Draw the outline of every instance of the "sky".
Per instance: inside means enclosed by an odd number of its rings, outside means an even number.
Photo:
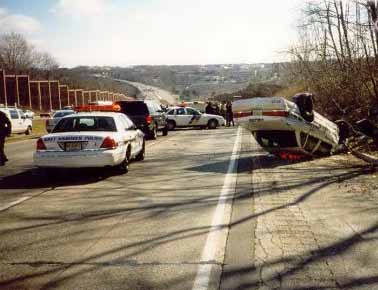
[[[284,53],[296,40],[297,35],[295,26],[302,0],[128,0],[0,0],[0,33],[13,31],[23,34],[37,49],[47,51],[55,57],[61,66],[72,67],[81,65],[98,66],[164,65],[254,63],[284,61],[288,56]]]

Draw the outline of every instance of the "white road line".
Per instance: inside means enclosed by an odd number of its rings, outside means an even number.
[[[33,198],[33,196],[28,196],[20,198],[19,199],[6,205],[2,207],[0,207],[0,212],[4,211],[23,202],[29,199]]]
[[[232,196],[235,191],[237,176],[237,167],[241,142],[241,127],[238,127],[237,136],[234,145],[227,172],[221,192],[219,197],[217,206],[213,214],[211,228],[202,252],[201,261],[202,264],[198,267],[196,277],[193,285],[192,290],[207,290],[209,285],[211,272],[212,271],[213,263],[216,259],[217,252],[222,251],[222,257],[224,258],[227,236],[228,232],[228,228],[224,228],[225,225],[229,225],[231,217]]]

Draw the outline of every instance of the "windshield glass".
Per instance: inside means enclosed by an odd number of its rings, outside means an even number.
[[[149,114],[146,103],[140,102],[123,102],[119,105],[121,105],[121,110],[124,114],[129,115],[147,115]]]
[[[67,132],[90,131],[94,132],[95,131],[100,131],[113,132],[117,131],[115,123],[113,117],[89,116],[77,117],[65,118],[59,121],[53,130],[53,133]]]
[[[63,117],[74,113],[74,111],[58,111],[60,112],[56,112],[53,116],[53,118],[61,118]]]

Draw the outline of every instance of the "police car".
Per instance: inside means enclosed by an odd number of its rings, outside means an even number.
[[[77,114],[65,116],[59,121],[50,134],[44,136],[38,139],[34,156],[34,165],[41,168],[82,168],[105,167],[116,167],[126,174],[130,159],[143,160],[145,155],[145,141],[143,132],[136,128],[127,116],[118,112],[119,106],[82,106],[85,108],[76,108]]]
[[[225,120],[222,116],[202,113],[195,109],[190,107],[173,107],[168,110],[166,115],[167,119],[167,126],[169,130],[173,130],[176,127],[195,127],[197,126],[202,127],[206,127],[210,129],[214,129],[220,126],[225,125]]]

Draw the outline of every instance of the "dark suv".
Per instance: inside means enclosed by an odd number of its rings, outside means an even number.
[[[161,106],[156,102],[152,101],[120,101],[116,103],[119,104],[121,108],[121,112],[125,114],[133,121],[135,125],[145,133],[147,138],[152,139],[156,139],[158,130],[162,132],[165,137],[168,133],[166,118]]]

